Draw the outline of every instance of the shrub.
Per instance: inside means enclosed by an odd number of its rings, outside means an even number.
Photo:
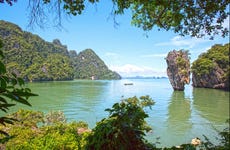
[[[78,131],[79,128],[83,128],[88,129],[88,125],[84,122],[77,122],[65,123],[62,119],[56,120],[47,126],[46,122],[44,125],[45,115],[41,112],[25,110],[19,110],[19,111],[8,116],[15,117],[18,121],[14,125],[8,124],[5,126],[0,127],[0,129],[9,133],[14,137],[10,139],[5,143],[0,145],[0,149],[19,150],[23,149],[24,150],[29,150],[33,149],[40,150],[49,149],[76,150],[81,149],[84,145],[86,136],[90,133],[83,133],[79,134]],[[57,112],[53,112],[48,114],[64,114],[59,111]]]
[[[116,150],[143,150],[148,149],[151,147],[148,143],[144,138],[145,133],[151,130],[144,119],[149,116],[144,112],[144,107],[148,106],[152,106],[154,103],[152,99],[148,96],[143,96],[139,98],[134,97],[123,100],[119,103],[114,104],[111,109],[105,109],[110,113],[109,117],[101,120],[93,130],[91,134],[87,138],[87,143],[85,149],[99,150],[103,149]]]

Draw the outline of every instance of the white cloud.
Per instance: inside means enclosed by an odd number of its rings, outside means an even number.
[[[163,57],[163,58],[167,56],[167,53],[160,53],[158,54],[153,54],[141,55],[142,58],[154,58],[159,57],[159,58]]]
[[[180,36],[176,36],[172,38],[172,40],[171,38],[169,42],[164,42],[155,44],[155,46],[172,46],[181,47],[192,48],[199,44],[204,43],[209,41],[209,40],[201,38],[192,38],[190,37],[188,38]]]
[[[166,71],[158,70],[154,70],[153,68],[145,66],[139,66],[128,64],[126,64],[122,66],[113,66],[109,67],[110,69],[119,73],[122,77],[126,77],[141,76],[147,76],[145,77],[152,76],[166,76]]]

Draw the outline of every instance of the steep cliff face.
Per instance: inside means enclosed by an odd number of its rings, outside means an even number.
[[[184,90],[184,85],[190,83],[190,61],[188,55],[188,51],[180,50],[178,51],[174,50],[169,52],[166,58],[167,66],[168,64],[167,70],[167,74],[169,78],[171,84],[174,90]]]
[[[210,88],[223,89],[228,90],[229,88],[229,73],[230,69],[229,64],[229,55],[230,57],[229,48],[229,43],[223,46],[221,45],[215,45],[205,53],[201,54],[197,60],[193,62],[192,67],[192,76],[193,86],[195,87]]]
[[[12,72],[21,77],[27,81],[40,81],[63,80],[70,80],[74,79],[73,68],[70,60],[68,51],[66,46],[61,44],[61,43],[57,38],[52,42],[47,42],[37,35],[24,31],[18,26],[12,23],[0,20],[0,40],[2,40],[4,45],[3,52],[5,57],[4,62],[6,66],[8,72]]]
[[[223,82],[222,76],[224,75],[224,71],[219,67],[215,64],[215,66],[212,70],[211,69],[209,73],[205,74],[199,75],[195,73],[193,73],[192,78],[193,86],[196,87],[213,88],[220,88],[220,89],[225,87],[224,80]]]

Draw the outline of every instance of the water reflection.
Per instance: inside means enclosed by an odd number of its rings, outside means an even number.
[[[75,81],[74,83],[74,87],[71,88],[72,92],[70,93],[74,93],[74,95],[70,95],[69,100],[63,107],[65,113],[69,120],[82,120],[87,122],[91,128],[95,125],[97,121],[98,121],[103,117],[105,117],[104,110],[105,109],[104,102],[106,91],[106,87],[108,86],[108,82],[96,81],[92,81],[88,80],[90,81]]]
[[[190,100],[189,98],[185,98],[185,96],[184,92],[180,91],[175,91],[172,93],[171,100],[171,101],[168,107],[168,118],[167,122],[170,130],[175,132],[176,133],[183,133],[190,129],[191,128],[191,124],[190,124],[189,120],[191,116]]]
[[[191,112],[190,99],[185,97],[185,93],[182,91],[174,91],[171,96],[168,107],[168,118],[166,122],[167,124],[167,133],[173,141],[173,144],[183,144],[181,143],[185,142],[180,140],[183,139],[186,141],[189,141],[190,137],[189,138],[187,133],[188,133],[192,127],[192,123],[190,121],[191,116]],[[168,144],[170,144],[170,141],[167,141]]]
[[[32,109],[41,111],[46,112],[53,110],[59,110],[63,111],[69,121],[74,120],[81,120],[86,121],[92,128],[97,121],[101,119],[103,111],[104,111],[103,105],[104,95],[106,93],[105,89],[108,85],[107,86],[108,82],[104,81],[78,80],[73,81],[53,82],[31,83],[30,82],[29,86],[32,90],[39,94],[39,97],[36,97],[31,100],[33,108]]]
[[[196,110],[198,110],[199,115],[203,117],[213,124],[223,124],[229,117],[229,92],[222,91],[213,89],[195,88],[193,90],[193,104]]]

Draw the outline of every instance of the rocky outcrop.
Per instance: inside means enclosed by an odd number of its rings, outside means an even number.
[[[188,51],[180,50],[178,51],[174,50],[169,52],[166,58],[167,66],[167,74],[169,78],[171,84],[174,90],[180,90],[180,91],[184,90],[184,85],[190,83],[190,61],[188,55]]]
[[[224,71],[219,67],[217,66],[219,65],[215,65],[215,67],[211,70],[210,71],[210,72],[206,74],[198,75],[198,74],[194,72],[192,75],[192,80],[194,88],[195,87],[199,87],[210,88],[221,89],[225,88],[225,84],[223,78],[222,78],[224,75]]]
[[[229,90],[229,63],[229,44],[224,44],[226,45],[215,45],[205,53],[199,56],[197,60],[193,62],[192,67],[192,77],[193,85],[194,87],[209,88],[220,89]]]

